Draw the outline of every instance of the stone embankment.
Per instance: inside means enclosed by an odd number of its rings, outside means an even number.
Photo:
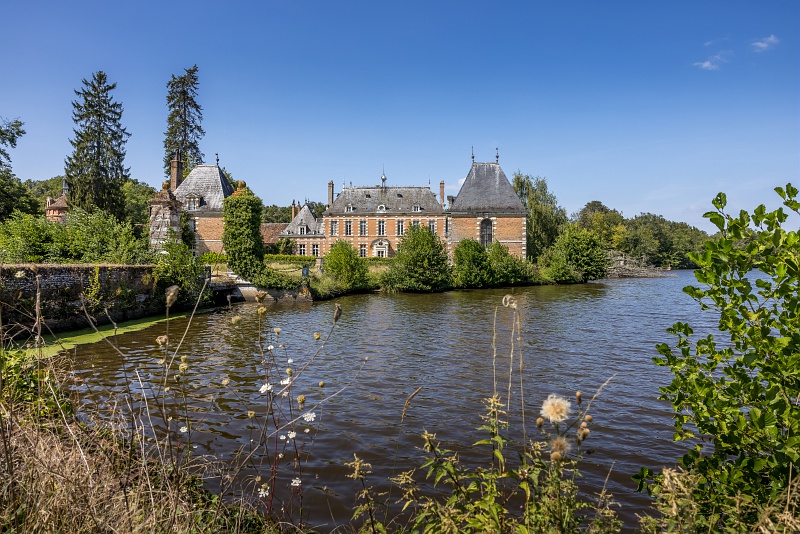
[[[614,254],[609,256],[609,267],[606,274],[606,278],[649,278],[669,276],[670,271],[655,267],[635,258],[630,257],[623,254]]]

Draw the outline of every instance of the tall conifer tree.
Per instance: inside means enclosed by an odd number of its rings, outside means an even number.
[[[165,154],[164,161],[165,174],[169,175],[171,162],[177,149],[181,151],[184,169],[187,173],[194,166],[203,162],[204,156],[199,147],[199,142],[205,133],[201,125],[202,119],[202,108],[196,101],[199,82],[197,65],[193,65],[180,76],[172,75],[170,80],[167,84],[167,104],[169,111],[164,143]]]
[[[80,98],[73,102],[73,119],[77,126],[74,130],[75,137],[70,142],[75,150],[65,161],[65,174],[68,187],[68,200],[71,207],[77,207],[90,211],[95,208],[103,210],[122,220],[124,216],[124,198],[121,185],[129,178],[129,168],[124,167],[124,159],[126,154],[125,145],[130,135],[121,124],[123,109],[122,104],[113,100],[111,93],[116,87],[116,83],[109,84],[105,72],[99,71],[94,73],[91,80],[82,79],[83,88],[74,92]]]

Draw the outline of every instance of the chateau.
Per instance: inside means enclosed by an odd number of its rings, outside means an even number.
[[[266,242],[286,237],[295,243],[295,254],[321,257],[327,254],[333,244],[340,240],[350,243],[362,257],[393,257],[406,230],[412,226],[426,226],[444,242],[450,256],[460,240],[473,238],[485,246],[497,241],[508,247],[510,253],[522,258],[526,255],[526,211],[498,162],[476,163],[473,156],[473,163],[457,196],[445,198],[445,181],[440,182],[439,198],[426,186],[388,186],[386,176],[382,174],[379,185],[345,187],[335,196],[333,180],[328,183],[326,210],[321,214],[314,213],[306,203],[297,212],[293,204],[293,220],[287,224],[262,224],[261,233]],[[213,252],[222,253],[222,201],[235,191],[218,165],[197,165],[183,181],[180,162],[173,160],[170,183],[151,202],[150,241],[157,249],[171,229],[179,234],[180,211],[185,210],[189,216],[189,223],[195,234],[195,253]]]

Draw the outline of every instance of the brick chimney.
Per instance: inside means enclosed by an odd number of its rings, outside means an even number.
[[[177,188],[183,181],[183,166],[179,156],[180,156],[180,152],[176,150],[175,156],[170,164],[170,190],[174,192]]]
[[[292,220],[295,218],[296,214],[296,201],[294,200],[292,201],[291,210],[291,214]]]
[[[445,181],[441,181],[440,184],[440,201],[443,207],[445,204]]]
[[[334,183],[332,179],[328,184],[328,207],[332,206],[334,198]]]

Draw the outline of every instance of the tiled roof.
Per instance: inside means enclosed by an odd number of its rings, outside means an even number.
[[[396,186],[392,187],[374,186],[372,187],[349,187],[344,189],[338,194],[333,203],[325,212],[326,216],[352,213],[354,216],[381,213],[397,214],[416,213],[432,215],[444,213],[443,207],[438,202],[435,195],[427,186]]]
[[[281,233],[285,230],[289,223],[262,223],[260,226],[260,231],[264,244],[275,244],[279,239]]]
[[[199,201],[195,211],[222,211],[222,201],[232,194],[234,190],[218,165],[196,165],[183,182],[178,186],[174,192],[175,197],[183,204],[184,208],[188,209],[188,198],[193,197]]]
[[[526,210],[498,163],[484,163],[474,162],[469,173],[449,211],[453,213],[468,213],[481,212],[518,214],[525,214]]]
[[[282,233],[281,231],[281,236],[314,235],[323,235],[323,224],[321,219],[317,219],[316,215],[306,203],[290,223],[286,227]],[[301,233],[301,227],[306,230]]]
[[[67,201],[65,195],[61,195],[46,208],[49,209],[67,209],[68,207]]]

